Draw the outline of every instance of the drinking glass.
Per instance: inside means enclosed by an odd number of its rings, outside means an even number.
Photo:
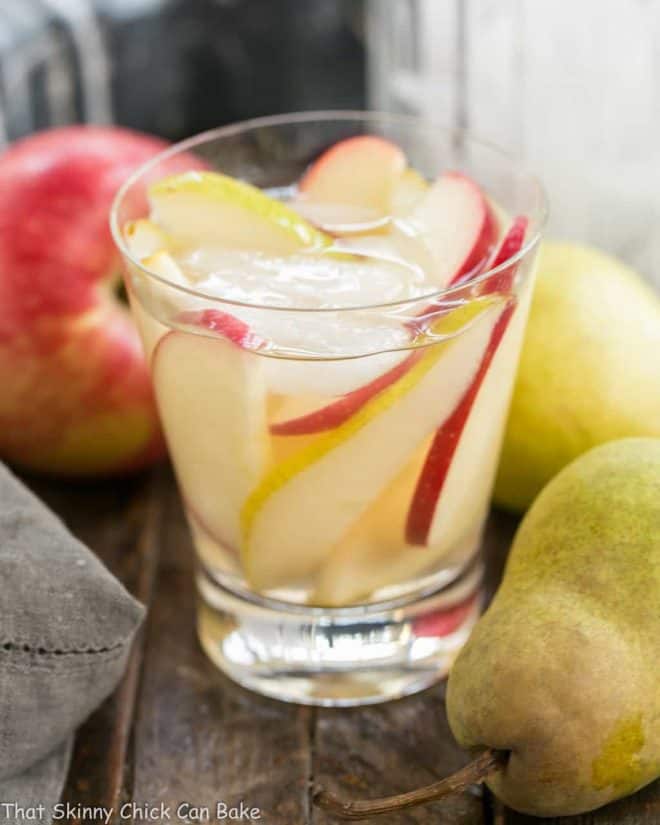
[[[464,133],[413,117],[361,112],[321,112],[263,118],[210,131],[173,146],[138,170],[119,191],[111,213],[112,232],[124,260],[127,292],[153,376],[155,392],[196,553],[197,628],[202,647],[217,666],[240,684],[274,698],[316,705],[342,706],[382,701],[421,690],[445,675],[478,617],[481,605],[482,560],[480,545],[533,286],[535,258],[546,213],[545,197],[538,181],[505,153]],[[322,306],[323,281],[318,281],[319,306],[283,306],[256,300],[231,300],[177,281],[131,253],[124,232],[128,224],[148,214],[147,188],[152,182],[196,164],[236,177],[285,200],[310,163],[335,142],[359,135],[376,135],[402,147],[411,165],[430,181],[446,170],[460,171],[478,183],[503,213],[527,216],[527,234],[521,250],[506,262],[445,289],[400,301],[371,300],[341,308]]]

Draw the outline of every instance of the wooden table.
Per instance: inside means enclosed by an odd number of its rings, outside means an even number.
[[[192,548],[172,479],[167,470],[127,482],[75,485],[28,479],[28,484],[60,514],[75,534],[88,544],[137,597],[150,606],[149,619],[135,649],[126,675],[116,694],[80,729],[65,795],[67,802],[118,807],[125,801],[177,807],[181,802],[214,808],[218,800],[260,807],[266,825],[330,825],[331,819],[311,805],[311,790],[317,783],[348,796],[376,796],[410,789],[452,772],[468,761],[452,740],[445,717],[443,684],[413,697],[383,705],[349,710],[328,710],[294,706],[258,697],[234,685],[209,664],[197,643],[194,628],[195,597],[192,576]],[[370,820],[387,825],[436,822],[445,825],[524,825],[540,821],[508,812],[488,794],[475,792],[394,816]],[[657,825],[660,821],[660,782],[633,797],[590,815],[562,820],[562,825]],[[494,590],[516,522],[508,515],[493,513],[487,535],[490,591]]]

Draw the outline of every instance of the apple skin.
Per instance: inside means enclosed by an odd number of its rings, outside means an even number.
[[[146,361],[128,310],[114,294],[120,271],[120,260],[109,231],[108,214],[112,198],[129,173],[168,145],[156,138],[113,127],[73,126],[40,132],[11,146],[0,158],[0,438],[0,458],[33,471],[77,476],[112,474],[137,470],[165,455]],[[188,168],[195,162],[191,158],[178,157],[172,166]]]
[[[511,296],[493,329],[486,351],[470,385],[453,412],[437,431],[431,444],[411,502],[406,525],[406,541],[413,545],[426,545],[436,509],[459,441],[477,395],[516,308],[516,298]],[[523,245],[528,223],[526,217],[517,217],[493,257],[493,266],[498,266],[519,252]],[[482,294],[488,294],[501,291],[507,292],[511,289],[517,268],[517,263],[503,269],[492,281],[487,281]]]
[[[322,408],[297,418],[271,424],[270,430],[273,435],[283,436],[315,434],[338,427],[361,409],[372,398],[403,376],[413,366],[419,361],[422,355],[422,349],[414,351],[393,367],[373,380]]]

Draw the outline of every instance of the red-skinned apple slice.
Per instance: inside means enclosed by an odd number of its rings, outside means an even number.
[[[419,545],[427,544],[439,500],[449,472],[455,452],[476,398],[516,308],[516,299],[512,297],[496,323],[478,369],[465,393],[454,410],[437,431],[430,448],[411,503],[406,526],[406,539],[410,544]],[[494,260],[502,263],[517,252],[522,246],[526,228],[526,219],[518,218],[505,237]],[[502,274],[506,276],[506,285],[509,289],[515,273],[515,265],[510,272],[506,269]],[[498,285],[495,289],[486,291],[499,291]]]
[[[425,350],[423,357],[396,382],[375,396],[340,426],[321,434],[266,473],[246,500],[242,513],[243,537],[242,555],[246,574],[256,588],[268,589],[308,575],[322,563],[345,532],[398,473],[411,454],[451,411],[466,390],[486,347],[493,327],[502,310],[499,299],[483,298],[459,307],[439,320],[437,332],[444,340]]]
[[[323,153],[312,165],[300,181],[299,190],[307,201],[330,204],[349,204],[374,210],[378,214],[389,215],[391,197],[394,186],[406,169],[406,158],[401,149],[393,143],[377,136],[365,135],[350,138],[340,141]]]
[[[256,350],[266,345],[265,340],[253,332],[247,323],[236,317],[223,311],[207,309],[199,311],[189,311],[180,313],[176,319],[178,323],[207,329],[220,335],[243,349]]]
[[[493,257],[492,261],[489,265],[489,269],[493,269],[503,264],[519,252],[523,245],[528,224],[527,216],[517,216],[513,222]],[[487,281],[480,293],[485,294],[499,292],[506,293],[510,291],[517,268],[515,264],[505,268]]]
[[[349,604],[372,593],[430,573],[440,564],[450,569],[460,567],[472,556],[480,538],[481,526],[488,504],[513,378],[512,364],[516,359],[522,338],[531,290],[527,284],[521,293],[518,307],[485,377],[462,434],[434,514],[427,544],[422,547],[406,543],[405,528],[412,498],[428,453],[428,446],[415,456],[396,483],[371,504],[369,509],[341,540],[318,572],[314,603],[334,605]]]
[[[376,395],[384,390],[404,375],[422,357],[422,349],[412,352],[399,363],[367,384],[355,390],[327,405],[302,416],[272,424],[270,428],[271,434],[279,436],[307,435],[321,432],[332,429],[340,425],[354,414]]]
[[[385,373],[363,386],[324,407],[304,415],[271,425],[271,432],[276,435],[306,435],[334,428],[349,418],[374,396],[400,378],[415,362],[416,356],[415,352]],[[489,207],[477,187],[465,177],[453,174],[440,179],[436,185],[440,187],[440,200],[443,209],[448,210],[451,198],[455,198],[455,207],[458,214],[463,209],[468,209],[473,216],[472,225],[475,237],[482,237],[473,248],[482,264],[492,243],[491,229],[494,233],[494,223]],[[503,253],[510,257],[516,239],[520,234],[519,217],[497,253],[497,259],[505,260]],[[456,245],[452,252],[447,245],[447,257],[462,261],[465,249],[465,235],[458,233],[447,239],[448,244],[453,241]],[[425,317],[422,323],[411,325],[412,331],[420,332],[419,326],[426,328],[439,314],[434,306],[431,318]],[[461,271],[460,266],[452,280],[459,279]]]
[[[259,358],[243,347],[255,345],[258,340],[243,322],[226,313],[209,311],[185,312],[177,319],[181,324],[198,328],[195,332],[173,331],[161,338],[153,354],[153,379],[162,422],[177,475],[185,499],[213,537],[222,537],[233,548],[240,544],[240,512],[243,501],[265,471],[270,458],[266,413],[266,389]]]
[[[431,253],[434,261],[434,283],[440,287],[452,285],[464,278],[472,277],[485,263],[496,240],[496,223],[489,205],[478,185],[463,174],[451,172],[441,176],[428,190],[409,217],[410,223],[425,242]]]
[[[413,633],[418,638],[441,638],[450,635],[463,625],[470,614],[477,611],[480,598],[479,594],[472,594],[466,599],[450,608],[440,609],[417,618],[413,623]]]

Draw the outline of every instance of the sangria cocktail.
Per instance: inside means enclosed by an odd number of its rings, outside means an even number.
[[[277,697],[326,705],[376,701],[421,688],[444,672],[479,612],[479,549],[532,290],[532,267],[544,210],[541,188],[495,150],[408,118],[331,113],[267,119],[210,133],[180,144],[137,173],[118,196],[112,226],[127,262],[127,289],[152,372],[156,397],[199,562],[199,634],[208,655],[239,682]],[[166,174],[175,159],[178,171]]]

